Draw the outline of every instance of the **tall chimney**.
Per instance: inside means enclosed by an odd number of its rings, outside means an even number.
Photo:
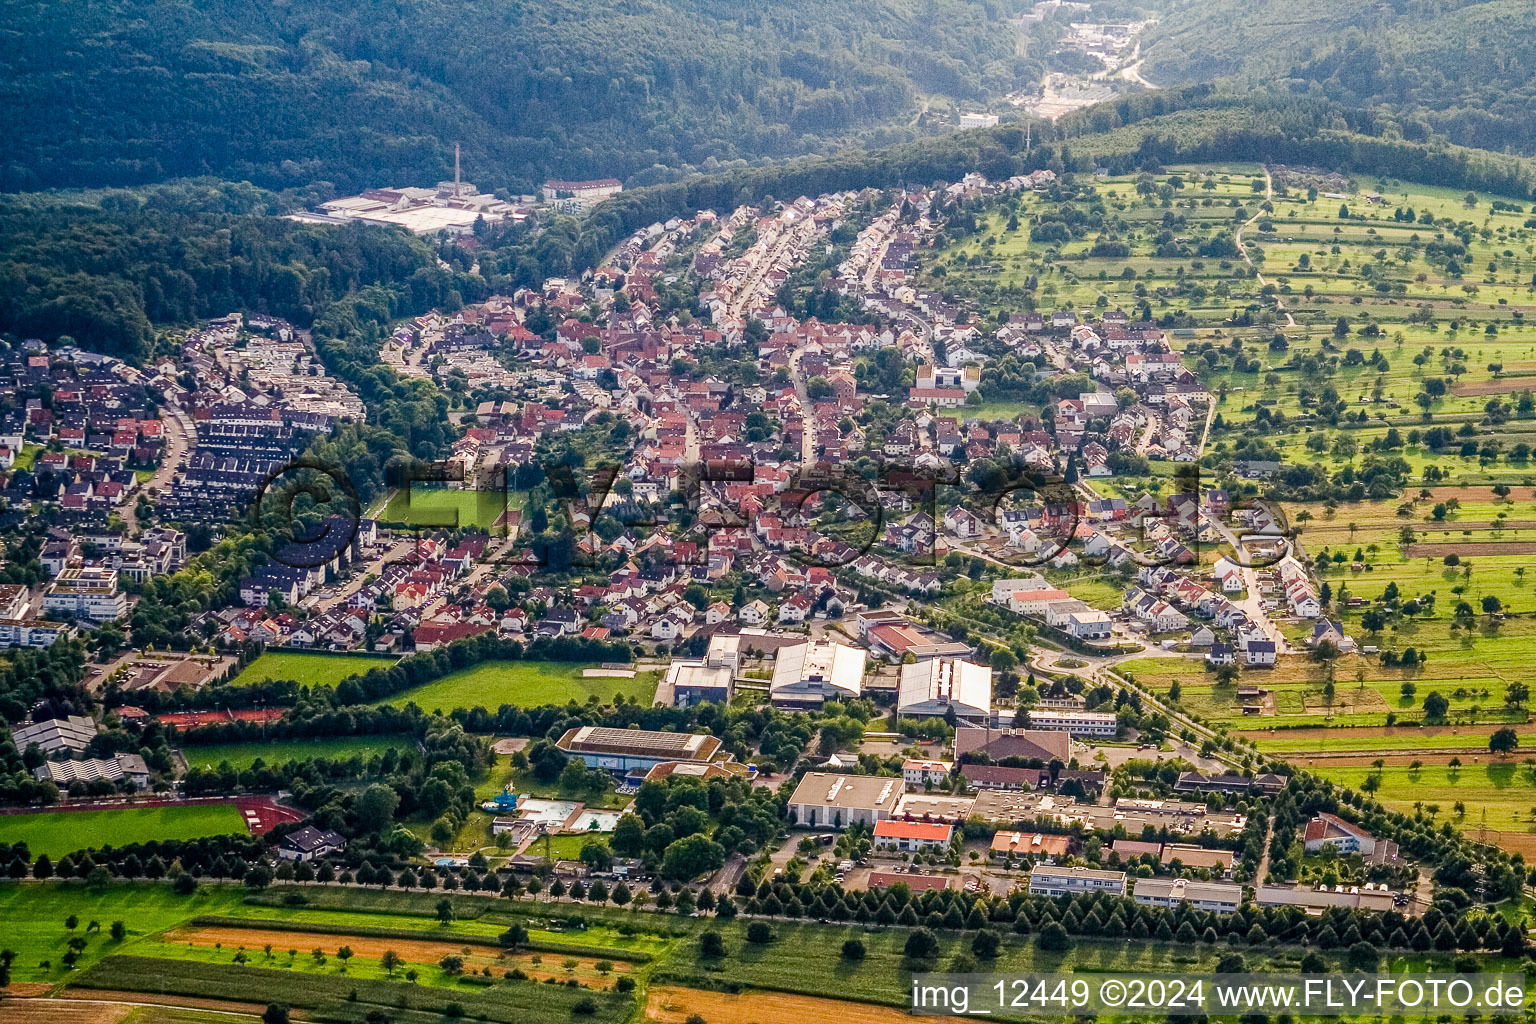
[[[460,147],[458,143],[455,144],[455,175],[454,179],[455,187],[455,196],[459,193],[460,180],[461,176],[460,165]]]

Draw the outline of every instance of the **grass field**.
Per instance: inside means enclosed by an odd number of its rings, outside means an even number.
[[[583,677],[583,669],[591,666],[559,662],[508,661],[483,663],[451,674],[426,685],[404,692],[377,703],[398,704],[414,702],[427,711],[481,706],[493,710],[503,704],[530,706],[575,702],[584,703],[593,696],[606,703],[619,694],[649,704],[655,692],[658,672],[641,670],[634,678]]]
[[[223,834],[246,834],[245,818],[231,803],[187,806],[131,808],[93,811],[48,812],[0,816],[0,842],[26,842],[33,855],[46,854],[55,859],[76,850],[110,844],[118,846],[155,840],[190,839]]]
[[[1509,762],[1472,764],[1466,763],[1459,767],[1429,764],[1416,770],[1405,766],[1333,768],[1320,766],[1309,770],[1322,777],[1362,793],[1367,777],[1379,778],[1379,788],[1373,796],[1390,809],[1411,812],[1421,808],[1427,815],[1430,804],[1438,807],[1437,821],[1449,821],[1465,831],[1472,831],[1482,824],[1501,831],[1536,832],[1536,773],[1523,764]],[[1464,813],[1456,810],[1457,803],[1464,805]]]
[[[385,522],[421,526],[452,528],[476,527],[487,530],[495,526],[506,511],[521,508],[526,497],[521,492],[480,491],[457,489],[431,488],[418,484],[408,489],[401,489],[394,492],[377,517]]]
[[[234,686],[273,680],[292,680],[302,685],[334,686],[346,677],[380,667],[388,668],[399,659],[389,655],[308,653],[304,652],[277,651],[263,653],[234,678]]]
[[[189,767],[218,767],[224,760],[237,770],[248,769],[259,757],[269,765],[282,763],[290,760],[370,758],[394,747],[413,746],[415,742],[407,737],[368,736],[328,739],[286,740],[270,743],[248,743],[182,746]]]
[[[546,852],[546,839],[542,838],[535,841],[526,851],[529,855],[542,856],[548,855],[552,860],[574,860],[580,857],[582,848],[591,841],[605,846],[606,834],[594,832],[590,835],[580,834],[552,836],[547,838],[548,847]]]
[[[1428,750],[1461,750],[1487,752],[1489,736],[1500,726],[1486,726],[1436,727],[1325,729],[1286,729],[1269,732],[1258,730],[1236,732],[1253,741],[1262,752],[1279,754],[1314,753],[1364,753],[1375,752],[1405,754]],[[1536,746],[1536,727],[1520,725],[1517,729],[1522,748]]]
[[[191,896],[175,896],[168,885],[113,885],[96,892],[82,884],[23,885],[0,883],[0,919],[6,923],[0,944],[17,952],[12,977],[20,982],[57,981],[68,973],[60,961],[73,934],[89,940],[78,964],[82,968],[131,944],[135,940],[201,914],[227,913],[239,906],[240,893],[236,888],[205,886]],[[123,944],[109,938],[110,923],[116,920],[124,921],[129,932]],[[75,914],[80,922],[74,933],[64,927],[65,918]],[[84,932],[91,921],[101,922],[100,934]],[[52,960],[52,968],[39,966],[43,960]]]

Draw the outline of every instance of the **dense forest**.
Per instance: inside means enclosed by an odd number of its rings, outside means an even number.
[[[736,159],[804,153],[838,140],[885,143],[906,138],[924,96],[978,102],[1039,79],[1040,63],[1024,55],[1017,30],[1006,21],[1023,0],[632,0],[592,4],[575,0],[308,0],[300,4],[123,0],[64,5],[17,0],[4,5],[8,42],[0,54],[0,101],[7,111],[8,146],[0,161],[0,186],[6,190],[132,184],[208,174],[279,188],[330,180],[340,189],[433,182],[451,174],[453,144],[462,142],[470,179],[522,191],[550,176],[647,179]]]
[[[281,205],[278,198],[247,186],[190,183],[99,194],[0,197],[0,331],[52,340],[65,335],[89,349],[135,358],[145,355],[153,335],[152,324],[184,323],[241,309],[268,312],[307,326],[337,298],[371,285],[387,284],[407,290],[425,307],[445,298],[455,282],[437,266],[430,247],[403,231],[370,230],[360,225],[334,229],[267,215]]]
[[[1404,138],[1419,142],[1434,133],[1463,145],[1536,154],[1536,42],[1527,30],[1536,18],[1536,0],[1270,0],[1257,4],[1242,0],[1202,0],[1180,4],[1152,29],[1143,48],[1146,75],[1161,86],[1226,80],[1236,88],[1266,87],[1298,95],[1322,96],[1352,109],[1383,108]]]

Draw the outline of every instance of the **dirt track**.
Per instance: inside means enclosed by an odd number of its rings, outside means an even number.
[[[1514,764],[1514,760],[1489,757],[1488,751],[1477,748],[1441,748],[1409,752],[1325,751],[1291,752],[1276,756],[1303,767],[1367,767],[1380,760],[1387,766],[1407,766],[1418,760],[1425,765],[1446,765],[1454,758],[1459,758],[1463,765],[1478,764]]]
[[[732,994],[665,986],[652,986],[647,993],[646,1018],[658,1024],[681,1024],[691,1015],[700,1015],[711,1024],[821,1024],[834,1021],[838,1024],[910,1024],[913,1015],[895,1008],[827,998],[794,995],[776,992],[755,992]],[[935,1024],[959,1024],[961,1017],[924,1017]]]
[[[116,1024],[134,1010],[132,1006],[107,1003],[95,1004],[74,1004],[52,1000],[30,999],[10,999],[4,1003],[3,1018],[7,1024]]]
[[[1408,546],[1407,553],[1410,558],[1436,558],[1451,554],[1471,557],[1515,555],[1536,553],[1536,542],[1528,541],[1486,542],[1466,541],[1438,543],[1418,543]]]
[[[1345,735],[1361,738],[1382,738],[1409,735],[1428,738],[1445,735],[1458,735],[1488,737],[1504,725],[1500,723],[1484,725],[1433,725],[1414,727],[1371,726],[1331,727],[1309,727],[1278,730],[1259,729],[1237,730],[1234,735],[1250,739],[1271,739],[1286,738],[1328,740]],[[1425,743],[1426,748],[1433,749],[1435,744]]]
[[[254,1015],[259,1018],[266,1010],[266,1004],[260,1004],[176,995],[164,995],[157,993],[84,988],[64,990],[60,995],[61,999],[81,1001],[102,1000],[120,1003],[174,1005],[182,1007],[188,1007]],[[91,1007],[82,1007],[70,1020],[77,1020],[91,1012]]]

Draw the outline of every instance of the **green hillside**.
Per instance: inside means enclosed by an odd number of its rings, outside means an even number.
[[[722,0],[627,0],[594,4],[572,0],[376,0],[257,4],[219,0],[194,5],[157,0],[119,0],[63,6],[18,0],[4,5],[8,44],[0,55],[0,98],[8,112],[7,152],[0,162],[0,185],[7,189],[128,184],[207,174],[281,188],[327,179],[344,188],[437,181],[451,172],[453,143],[462,141],[471,181],[527,189],[547,176],[626,178],[659,164],[671,168],[816,150],[829,140],[894,141],[910,136],[920,98],[937,95],[975,103],[1017,87],[1039,67],[1023,56],[1009,0],[785,0],[739,3]]]
[[[1147,77],[1162,86],[1230,79],[1237,87],[1263,87],[1295,95],[1321,95],[1350,109],[1346,115],[1352,125],[1389,124],[1407,139],[1424,139],[1433,131],[1458,143],[1485,148],[1536,152],[1536,118],[1531,103],[1536,94],[1536,46],[1527,30],[1536,18],[1536,4],[1529,0],[1421,0],[1374,3],[1367,0],[1268,0],[1260,5],[1234,0],[1204,0],[1175,7],[1149,34],[1143,49]]]

